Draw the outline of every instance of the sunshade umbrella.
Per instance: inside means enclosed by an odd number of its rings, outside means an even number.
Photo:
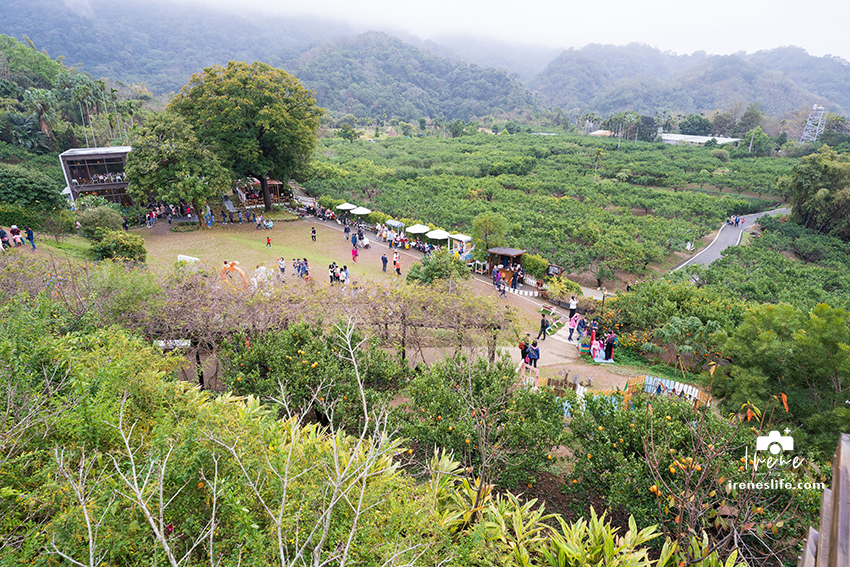
[[[443,240],[447,239],[451,236],[447,231],[440,229],[436,229],[426,233],[425,236],[432,239],[437,240]]]
[[[412,234],[419,234],[428,232],[431,229],[428,227],[420,224],[416,224],[412,226],[407,228],[406,227],[406,232]]]
[[[459,234],[456,234],[450,235],[451,238],[462,242],[467,243],[472,241],[472,238],[470,236],[458,233]]]
[[[355,209],[351,210],[351,213],[355,215],[366,215],[371,213],[372,212],[370,209],[363,207],[356,207]]]
[[[347,210],[356,209],[357,207],[356,205],[352,204],[346,202],[337,206],[336,205],[336,209],[343,210]]]

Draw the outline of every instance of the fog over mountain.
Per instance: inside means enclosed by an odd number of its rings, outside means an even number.
[[[0,32],[22,40],[26,35],[39,48],[95,76],[145,84],[156,94],[179,90],[196,71],[232,60],[259,60],[295,73],[319,95],[319,103],[334,112],[376,117],[384,114],[410,120],[420,116],[469,119],[493,112],[533,108],[594,111],[603,114],[631,110],[650,115],[660,112],[711,112],[737,102],[758,102],[767,113],[779,116],[803,111],[816,102],[839,114],[850,108],[850,64],[840,57],[813,54],[802,47],[773,47],[772,37],[783,40],[781,18],[767,35],[756,30],[748,36],[761,50],[731,53],[736,41],[725,42],[726,49],[712,51],[713,40],[737,28],[740,10],[730,25],[718,26],[704,37],[703,49],[680,54],[653,47],[678,36],[679,31],[653,33],[652,41],[624,43],[642,33],[612,33],[632,7],[616,13],[609,27],[585,26],[580,24],[581,8],[564,21],[558,34],[547,32],[547,21],[558,18],[561,12],[537,10],[538,35],[522,32],[535,3],[525,3],[520,10],[490,3],[472,18],[469,6],[449,7],[438,2],[428,6],[446,22],[442,27],[415,2],[406,13],[398,6],[377,15],[371,11],[378,4],[366,4],[353,18],[348,7],[318,11],[250,0],[239,3],[210,1],[205,3],[113,0],[6,0],[0,15]],[[513,33],[497,33],[503,27],[492,22],[489,12],[497,12],[516,25]],[[692,16],[690,24],[694,37],[706,22]],[[584,36],[597,38],[582,47],[568,47]]]

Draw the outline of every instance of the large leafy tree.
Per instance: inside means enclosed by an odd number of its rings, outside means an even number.
[[[195,74],[168,107],[185,117],[195,129],[200,139],[210,142],[223,163],[233,171],[236,176],[253,176],[260,180],[266,210],[271,210],[271,205],[267,176],[286,180],[309,160],[316,143],[316,133],[323,110],[316,106],[314,93],[305,89],[297,79],[284,71],[259,62],[251,64],[231,61],[226,67],[216,66],[206,68],[202,74]]]
[[[679,125],[679,129],[682,134],[706,136],[711,133],[712,125],[710,120],[700,115],[690,114],[685,117]]]
[[[16,204],[22,207],[36,209],[41,211],[64,207],[65,201],[61,194],[61,187],[46,176],[18,165],[13,165],[0,163],[0,202]]]
[[[175,113],[167,111],[150,117],[144,126],[136,130],[132,143],[133,149],[127,156],[126,171],[129,179],[128,192],[137,202],[145,202],[150,198],[172,202],[184,199],[192,203],[193,208],[200,214],[201,208],[209,199],[220,197],[221,193],[231,187],[232,177],[213,152],[198,140],[187,121]]]
[[[473,229],[473,238],[477,248],[481,253],[485,253],[489,248],[502,245],[509,230],[509,222],[504,216],[496,212],[490,211],[486,211],[477,215],[472,221]]]
[[[827,146],[823,146],[817,153],[804,157],[795,168],[788,189],[794,204],[793,217],[799,223],[808,228],[850,241],[850,160],[845,156],[840,156]]]

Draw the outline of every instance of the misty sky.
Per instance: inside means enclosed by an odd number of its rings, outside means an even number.
[[[357,2],[333,0],[193,0],[234,11],[252,8],[261,11],[286,15],[316,15],[348,21],[354,25],[389,31],[402,29],[423,39],[433,39],[442,34],[459,34],[499,39],[510,42],[536,44],[557,48],[581,47],[589,43],[624,44],[638,42],[679,53],[703,50],[713,54],[726,54],[741,51],[751,52],[788,45],[796,45],[817,56],[832,54],[850,60],[850,42],[847,38],[847,26],[850,21],[850,3],[846,0],[831,0],[809,3],[786,0],[713,0],[704,2],[663,0],[559,0],[361,0]]]

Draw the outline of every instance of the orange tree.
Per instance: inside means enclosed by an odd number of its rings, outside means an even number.
[[[460,355],[436,363],[428,371],[416,376],[407,387],[411,401],[397,409],[396,416],[402,434],[426,447],[426,459],[435,446],[452,451],[474,469],[485,484],[497,479],[508,486],[524,485],[533,480],[533,475],[551,461],[551,449],[559,444],[564,432],[562,404],[550,389],[535,391],[514,385],[515,371],[509,360],[503,359],[491,364],[480,358],[472,360]]]
[[[263,400],[274,400],[281,404],[289,414],[302,414],[314,408],[320,420],[326,423],[333,419],[338,426],[350,424],[363,414],[352,364],[343,357],[344,352],[333,333],[324,335],[320,326],[300,322],[282,330],[272,330],[250,337],[244,334],[225,341],[220,359],[224,361],[226,382],[230,390],[239,395],[254,395]],[[355,340],[360,346],[358,363],[368,398],[373,401],[380,397],[377,390],[384,390],[400,382],[403,371],[397,360],[378,348],[375,342],[368,342],[355,335]]]
[[[568,442],[574,453],[573,469],[567,474],[564,490],[572,496],[579,513],[586,513],[585,506],[600,501],[616,514],[633,515],[638,525],[659,524],[666,535],[686,548],[691,537],[706,532],[721,555],[727,558],[736,548],[752,565],[775,565],[794,554],[790,544],[816,519],[816,508],[808,492],[768,488],[740,488],[737,482],[788,482],[805,478],[809,470],[761,466],[755,471],[752,463],[757,429],[735,417],[726,421],[710,408],[695,409],[692,403],[672,397],[648,397],[641,395],[624,405],[622,396],[585,398],[583,406],[576,407],[570,424]]]

